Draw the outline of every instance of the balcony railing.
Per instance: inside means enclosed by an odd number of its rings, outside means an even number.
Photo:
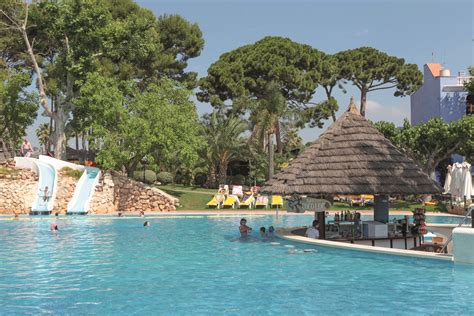
[[[458,85],[463,85],[468,82],[474,77],[472,76],[459,76],[458,78],[457,76]]]

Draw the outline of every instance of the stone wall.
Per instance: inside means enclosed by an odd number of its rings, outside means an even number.
[[[103,173],[92,199],[90,207],[92,213],[129,212],[135,212],[139,211],[150,212],[158,212],[175,211],[178,204],[179,200],[158,189],[133,180],[123,176],[113,171]]]
[[[58,173],[56,197],[54,201],[53,213],[66,214],[69,201],[72,199],[76,185],[78,180],[70,176],[66,175],[64,171],[60,170],[59,169]]]
[[[141,183],[121,175],[113,171],[101,172],[101,177],[93,195],[90,205],[90,213],[94,214],[103,214],[115,212],[136,212],[140,211],[149,212],[163,212],[176,210],[179,200],[156,188]],[[0,166],[8,169],[7,174],[0,174],[0,214],[10,214],[17,213],[28,214],[35,199],[38,185],[38,176],[31,170],[14,168],[14,161],[0,162]],[[73,196],[76,184],[78,180],[65,174],[61,169],[58,173],[58,178],[56,196],[54,203],[53,213],[65,214],[67,210],[67,205]]]
[[[0,214],[14,214],[12,213],[28,214],[30,211],[36,195],[38,178],[36,174],[30,170],[22,169],[14,169],[15,162],[12,160],[0,163],[0,167],[7,168],[8,172],[7,174],[0,174]]]

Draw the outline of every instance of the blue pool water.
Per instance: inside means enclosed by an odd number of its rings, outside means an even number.
[[[460,265],[452,263],[313,247],[317,253],[289,254],[286,245],[292,245],[300,250],[310,247],[275,239],[281,245],[274,245],[255,236],[243,240],[238,237],[238,217],[171,216],[167,217],[148,217],[152,227],[143,228],[144,218],[70,217],[56,219],[35,217],[17,221],[0,220],[0,315],[9,315],[50,313],[57,315],[71,314],[130,315],[207,315],[211,314],[248,315],[310,315],[321,314],[344,315],[352,314],[397,315],[453,314],[464,315],[474,314],[474,266]],[[261,226],[293,226],[310,223],[311,216],[248,216],[248,224],[256,230]],[[49,231],[49,226],[54,220],[61,230],[56,234]]]

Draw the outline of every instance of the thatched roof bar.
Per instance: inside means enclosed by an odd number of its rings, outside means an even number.
[[[412,160],[401,152],[380,133],[363,117],[359,113],[352,99],[348,110],[335,122],[313,143],[299,156],[292,161],[288,167],[266,183],[262,190],[270,193],[281,194],[292,194],[292,193],[321,195],[344,194],[431,194],[440,192],[440,187]]]

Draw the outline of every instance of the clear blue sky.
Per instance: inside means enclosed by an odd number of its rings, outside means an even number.
[[[305,0],[165,0],[138,0],[137,3],[153,11],[157,15],[166,14],[178,14],[193,22],[198,23],[203,33],[205,44],[202,54],[190,62],[188,70],[197,71],[201,77],[206,75],[207,69],[221,54],[245,44],[252,43],[268,35],[288,37],[295,41],[307,44],[328,53],[363,46],[370,46],[417,64],[422,71],[423,64],[431,62],[433,52],[435,62],[443,63],[454,75],[459,71],[465,71],[473,62],[473,37],[474,29],[473,20],[474,12],[472,0],[352,0],[313,1]],[[386,91],[369,93],[367,115],[368,119],[392,121],[399,125],[405,116],[409,118],[409,97],[393,97],[393,91]],[[339,103],[341,112],[346,108],[351,94],[360,99],[359,92],[349,85],[347,95],[338,91],[335,95]],[[301,135],[305,141],[312,141],[323,131],[316,128],[302,130]],[[210,107],[205,104],[198,104],[199,114],[210,111]],[[315,99],[323,99],[322,90],[317,90]]]

